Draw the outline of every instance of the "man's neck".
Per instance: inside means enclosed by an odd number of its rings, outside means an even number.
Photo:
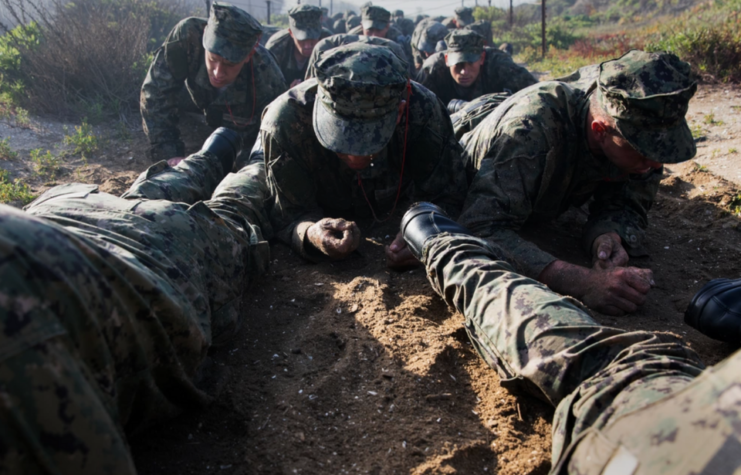
[[[300,52],[296,47],[294,44],[293,53],[296,64],[300,67],[302,67],[305,65],[309,58],[303,56]]]

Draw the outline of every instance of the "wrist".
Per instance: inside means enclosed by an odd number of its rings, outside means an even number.
[[[587,268],[569,263],[561,260],[556,260],[547,266],[541,273],[538,280],[546,285],[552,290],[563,295],[567,295],[581,299],[587,292],[587,288],[589,284],[591,270]]]

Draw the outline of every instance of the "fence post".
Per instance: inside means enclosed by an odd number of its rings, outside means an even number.
[[[270,0],[266,0],[267,8],[267,24],[270,24],[271,20],[271,2]]]
[[[513,26],[513,0],[510,0],[509,19],[510,27],[512,30]]]
[[[207,18],[210,14],[211,4],[211,0],[205,0],[206,8],[206,16]]]
[[[542,0],[542,57],[545,58],[546,54],[546,0]]]

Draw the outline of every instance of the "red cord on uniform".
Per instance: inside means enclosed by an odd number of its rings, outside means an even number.
[[[383,220],[379,220],[365,192],[359,172],[356,172],[360,188],[366,202],[369,206],[375,221],[380,223],[386,221],[393,215],[399,199],[403,182],[403,175],[406,156],[409,124],[409,113],[412,91],[411,84],[408,79],[406,88],[408,93],[407,98],[405,114],[406,120],[404,136],[404,144],[402,156],[402,161],[399,180],[399,184],[394,204],[392,209],[389,213],[388,217]]]

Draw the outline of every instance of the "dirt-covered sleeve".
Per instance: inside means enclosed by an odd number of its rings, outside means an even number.
[[[150,159],[156,161],[184,155],[184,145],[180,138],[178,128],[178,93],[183,86],[189,72],[190,63],[197,54],[203,30],[198,25],[198,19],[190,18],[182,21],[171,31],[164,43],[157,51],[141,89],[140,106],[144,131],[148,136],[150,144]]]
[[[309,260],[320,260],[312,250],[310,246],[305,245],[306,233],[310,225],[319,220],[323,217],[322,211],[316,201],[316,186],[308,166],[296,155],[282,149],[269,132],[261,131],[261,138],[264,149],[268,184],[270,191],[272,203],[270,214],[271,223],[278,239],[288,244],[293,250]]]
[[[590,206],[590,217],[583,230],[583,245],[587,254],[591,254],[592,243],[598,236],[610,232],[616,232],[621,238],[626,249],[630,255],[635,257],[647,255],[645,248],[645,232],[647,225],[647,215],[658,191],[660,181],[663,177],[663,168],[638,176],[632,176],[627,181],[617,182],[604,182],[597,189],[594,195],[594,199]]]
[[[509,258],[520,274],[535,278],[556,258],[518,235],[518,231],[531,215],[535,206],[549,153],[559,153],[550,149],[537,129],[529,129],[518,122],[506,128],[484,145],[488,150],[479,165],[479,169],[473,180],[459,221],[477,236],[487,239],[498,245],[509,254]]]

